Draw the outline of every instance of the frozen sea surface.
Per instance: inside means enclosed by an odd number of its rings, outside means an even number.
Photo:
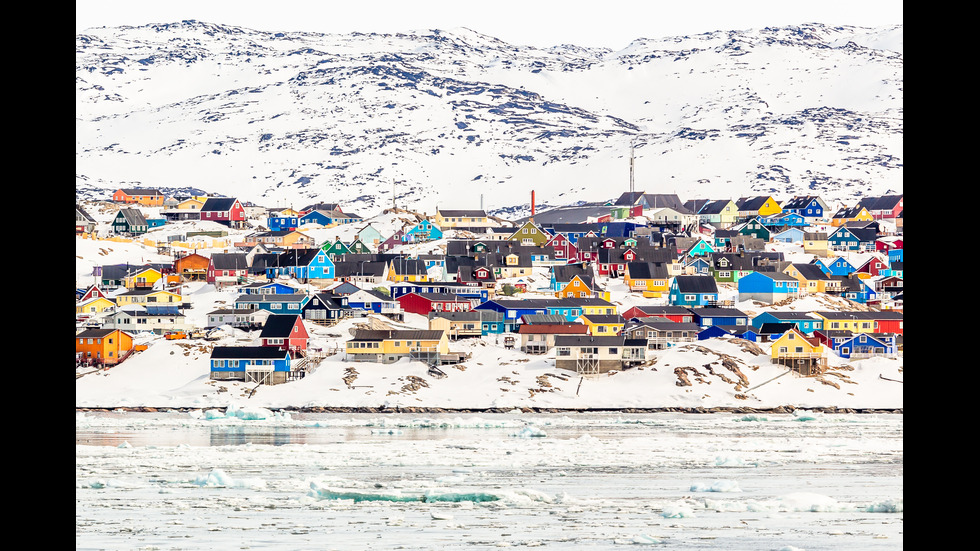
[[[620,549],[638,545],[672,549],[777,550],[882,550],[903,548],[903,418],[901,414],[797,415],[687,414],[489,414],[476,416],[434,415],[309,414],[212,410],[187,413],[76,413],[76,549],[474,549],[536,546],[547,549]]]

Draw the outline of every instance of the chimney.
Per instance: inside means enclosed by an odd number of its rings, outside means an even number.
[[[531,216],[530,220],[533,224],[533,219],[535,212],[535,191],[531,189]]]

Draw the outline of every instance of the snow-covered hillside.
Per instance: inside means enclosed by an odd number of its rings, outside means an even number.
[[[76,197],[101,198],[119,187],[147,186],[168,190],[198,189],[231,195],[269,207],[308,204],[319,200],[341,202],[347,210],[369,216],[395,204],[431,214],[437,206],[513,212],[528,204],[532,188],[539,203],[558,205],[609,199],[629,188],[629,145],[635,144],[635,189],[680,195],[683,199],[809,194],[853,204],[859,197],[903,191],[903,26],[876,29],[809,24],[674,37],[639,37],[621,51],[563,45],[547,49],[518,47],[468,29],[380,34],[274,33],[210,23],[187,21],[136,27],[98,28],[76,36]]]

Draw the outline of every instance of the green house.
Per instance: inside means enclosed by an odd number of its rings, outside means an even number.
[[[755,217],[746,222],[744,226],[739,230],[739,234],[742,235],[762,239],[768,242],[771,236],[771,232],[762,222],[760,217]]]
[[[342,242],[338,236],[333,243],[325,243],[320,247],[332,260],[337,256],[351,253],[350,248]]]

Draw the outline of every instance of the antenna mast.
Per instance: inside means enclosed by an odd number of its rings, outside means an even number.
[[[632,194],[634,191],[634,141],[631,141],[630,146],[630,193]]]

